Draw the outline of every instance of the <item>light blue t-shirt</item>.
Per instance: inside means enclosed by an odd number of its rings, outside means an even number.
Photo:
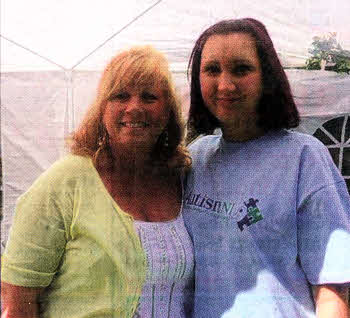
[[[190,148],[193,161],[193,170],[188,174],[184,203],[184,220],[194,244],[195,256],[195,280],[196,284],[194,317],[274,318],[291,317],[315,317],[311,285],[334,283],[345,283],[350,281],[350,198],[344,181],[323,144],[311,136],[284,130],[267,134],[257,139],[245,142],[225,142],[221,136],[208,136],[200,138]]]

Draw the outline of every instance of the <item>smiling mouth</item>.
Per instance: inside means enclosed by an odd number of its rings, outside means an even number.
[[[225,97],[220,97],[216,99],[219,101],[228,102],[234,102],[239,101],[242,99],[238,97],[237,98]]]
[[[124,127],[131,128],[144,128],[149,126],[149,124],[145,122],[120,122],[119,124]]]

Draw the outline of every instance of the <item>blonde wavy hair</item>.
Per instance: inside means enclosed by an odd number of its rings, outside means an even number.
[[[153,164],[171,169],[178,168],[188,168],[191,164],[191,160],[184,145],[184,124],[180,104],[176,94],[174,85],[167,60],[163,54],[150,46],[141,46],[132,48],[116,55],[108,64],[102,74],[98,87],[95,99],[88,109],[79,127],[71,135],[67,140],[67,145],[71,153],[78,155],[91,157],[96,167],[102,164],[112,165],[113,159],[108,142],[108,135],[103,123],[103,116],[107,103],[115,92],[129,86],[147,86],[160,84],[164,91],[166,98],[166,102],[170,110],[170,114],[168,124],[158,139],[152,153]]]

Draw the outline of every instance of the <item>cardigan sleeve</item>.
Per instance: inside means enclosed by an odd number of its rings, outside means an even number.
[[[69,235],[69,216],[72,210],[72,194],[68,189],[64,181],[64,177],[60,177],[62,172],[52,167],[38,178],[26,193],[25,193],[18,199],[13,223],[10,232],[10,236],[2,260],[2,270],[1,275],[3,281],[14,285],[30,287],[44,287],[49,285],[59,265],[60,261],[65,249],[65,245]]]

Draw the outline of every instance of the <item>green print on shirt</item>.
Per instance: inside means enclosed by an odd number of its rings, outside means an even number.
[[[249,208],[248,209],[248,217],[252,218],[251,219],[251,224],[255,223],[263,219],[261,212],[258,207],[253,208],[251,207]]]
[[[247,204],[245,201],[244,204],[246,206],[247,210],[247,214],[241,220],[237,222],[239,228],[242,232],[244,230],[244,226],[249,226],[263,219],[263,216],[256,203],[260,201],[257,199],[250,198]]]

